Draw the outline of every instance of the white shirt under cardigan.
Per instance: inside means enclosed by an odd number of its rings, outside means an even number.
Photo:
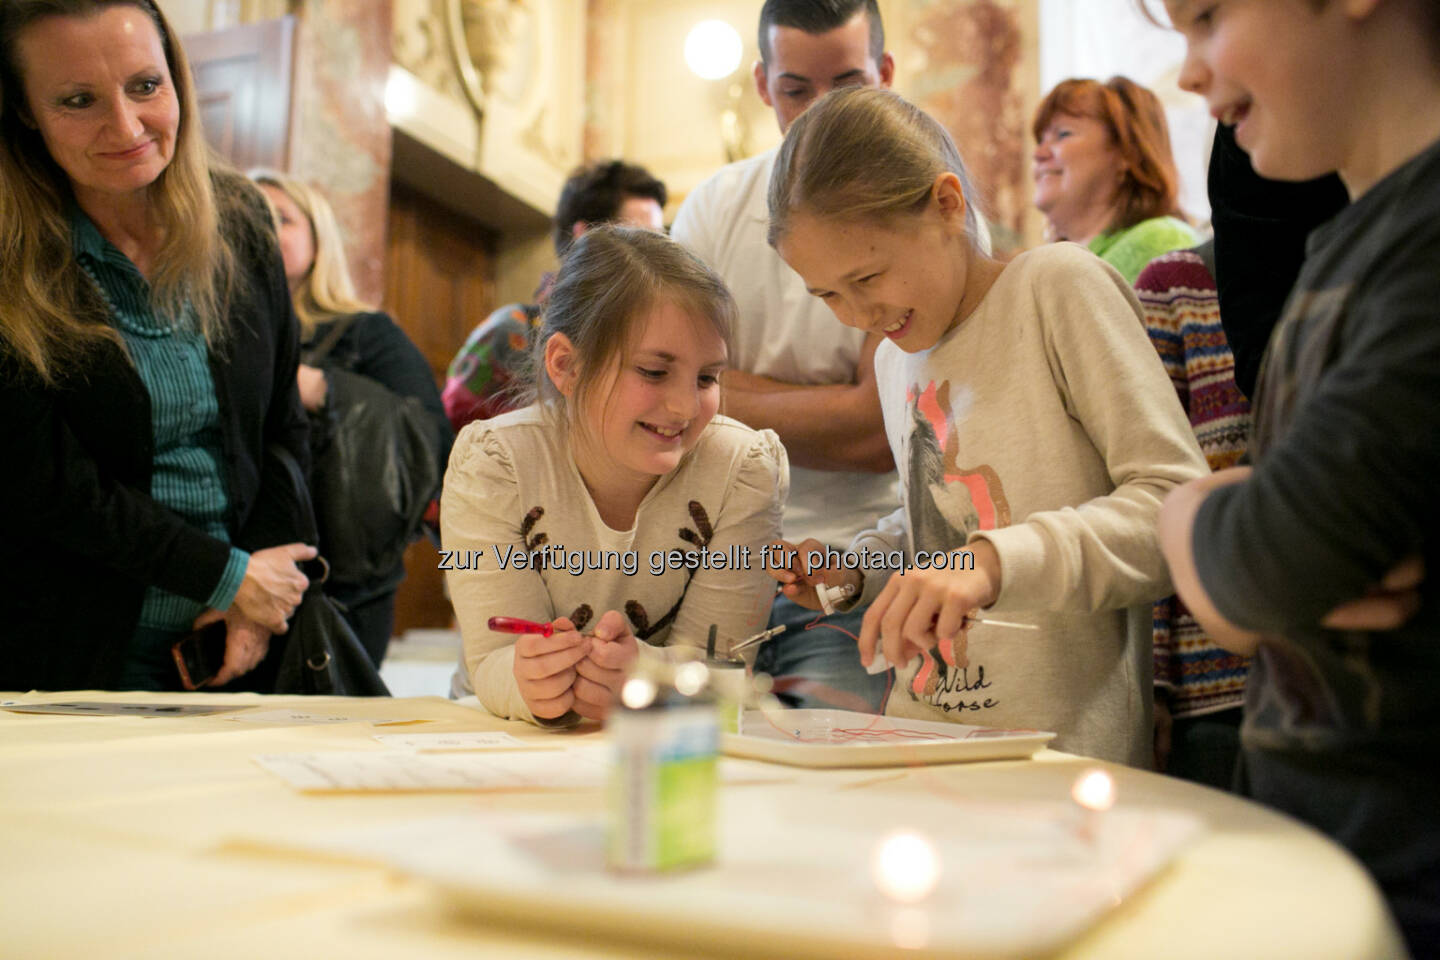
[[[900,673],[886,709],[892,715],[994,726],[1048,729],[1057,732],[1056,749],[1151,767],[1152,601],[1172,591],[1155,530],[1159,503],[1174,486],[1209,473],[1187,419],[1142,324],[1138,300],[1116,270],[1075,244],[1060,243],[1021,254],[1008,265],[972,315],[926,352],[908,355],[887,341],[875,355],[886,430],[900,473],[902,507],[851,545],[873,551],[951,550],[982,537],[995,545],[1002,571],[1001,593],[989,614],[1040,626],[1039,633],[975,624],[968,633],[968,670],[944,669],[926,657]],[[885,571],[870,571],[861,599],[871,602],[889,577]],[[919,695],[911,687],[922,670]]]
[[[625,614],[636,636],[656,647],[678,644],[704,646],[710,624],[717,624],[721,648],[766,626],[776,583],[760,566],[760,547],[778,538],[789,475],[785,451],[773,431],[759,431],[717,415],[676,469],[659,478],[640,504],[630,530],[613,530],[603,522],[574,463],[566,431],[534,405],[464,427],[454,444],[441,502],[442,560],[463,640],[462,660],[452,688],[457,696],[473,691],[484,708],[503,718],[534,720],[517,687],[512,671],[515,636],[488,630],[487,618],[501,614],[545,623],[565,615],[583,630],[612,608]],[[529,555],[550,560],[543,569],[521,568],[513,558]],[[708,562],[710,569],[686,569],[671,562],[688,556]],[[734,563],[749,547],[749,563]]]
[[[840,324],[825,303],[808,292],[803,281],[767,243],[768,215],[767,192],[776,149],[726,166],[688,193],[671,229],[671,236],[688,247],[723,278],[736,299],[738,315],[732,331],[732,368],[800,385],[854,384],[865,333]],[[828,544],[843,545],[895,502],[895,474],[880,474],[792,468],[790,496],[784,512],[785,536],[795,542],[811,537]]]

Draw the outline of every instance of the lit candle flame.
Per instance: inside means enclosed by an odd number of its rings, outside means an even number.
[[[709,678],[709,673],[706,665],[698,661],[692,661],[683,664],[676,668],[674,675],[674,684],[676,689],[685,696],[694,696],[705,686]]]
[[[630,709],[644,709],[653,703],[658,692],[656,684],[648,677],[638,676],[626,680],[621,689],[621,702]]]
[[[1115,803],[1115,785],[1112,776],[1102,769],[1091,769],[1082,774],[1075,782],[1072,788],[1072,798],[1081,807],[1089,811],[1102,812],[1110,809]]]
[[[900,831],[888,835],[877,848],[874,859],[874,875],[877,886],[882,893],[893,900],[903,903],[916,903],[928,896],[936,888],[941,872],[941,865],[938,853],[931,842],[920,834],[907,831]]]

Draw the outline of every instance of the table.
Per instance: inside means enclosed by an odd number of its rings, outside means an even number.
[[[449,793],[305,795],[294,791],[250,760],[261,753],[379,748],[374,733],[503,730],[528,741],[599,737],[594,731],[551,733],[438,698],[366,699],[72,692],[0,696],[0,701],[51,702],[85,700],[203,703],[341,714],[373,721],[410,717],[426,723],[390,728],[359,722],[329,725],[239,724],[220,715],[157,719],[29,715],[0,711],[0,941],[5,955],[43,957],[375,958],[644,958],[729,955],[724,944],[653,943],[644,938],[599,943],[557,921],[542,928],[476,921],[453,907],[427,884],[372,865],[257,850],[230,842],[248,826],[281,823],[294,830],[381,825],[401,819],[489,810],[592,813],[602,805],[600,791],[485,794]],[[1306,826],[1236,797],[1162,776],[1109,765],[1125,803],[1187,809],[1206,819],[1209,828],[1162,876],[1060,954],[1065,958],[1248,957],[1363,958],[1404,957],[1402,942],[1371,879],[1349,854]],[[821,805],[842,789],[900,811],[908,800],[946,790],[999,803],[1054,798],[1091,762],[1046,750],[1034,759],[874,772],[857,786],[856,771],[794,770],[785,787],[787,802],[801,794]],[[724,789],[773,790],[763,784]]]

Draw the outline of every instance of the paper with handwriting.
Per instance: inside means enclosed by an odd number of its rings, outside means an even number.
[[[256,763],[298,790],[310,792],[345,791],[405,791],[583,789],[604,787],[609,773],[612,752],[608,744],[599,742],[554,749],[516,750],[512,749],[430,752],[391,750],[266,754],[253,757]],[[774,783],[793,779],[794,773],[784,768],[720,758],[719,775],[722,782],[736,784]]]
[[[600,757],[576,751],[429,753],[391,750],[379,752],[357,751],[274,754],[255,756],[256,763],[301,791],[385,791],[571,789],[597,787],[603,785],[608,766]]]
[[[469,732],[405,734],[378,734],[373,738],[392,749],[408,749],[420,752],[462,751],[494,749],[554,749],[559,745],[551,745],[522,740],[504,731],[473,731]]]
[[[273,709],[275,710],[251,711],[225,718],[233,722],[288,724],[296,725],[313,724],[365,723],[376,726],[401,725],[427,722],[418,718],[375,718],[311,712],[294,709]]]

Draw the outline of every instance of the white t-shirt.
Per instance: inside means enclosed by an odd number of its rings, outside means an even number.
[[[783,447],[772,430],[759,431],[717,415],[676,469],[658,479],[640,504],[632,528],[616,531],[603,522],[575,465],[565,430],[534,405],[464,427],[455,443],[444,482],[441,507],[442,561],[463,641],[462,662],[451,688],[458,697],[473,691],[485,709],[503,718],[533,720],[513,678],[513,636],[488,629],[488,617],[501,615],[545,623],[566,615],[582,630],[611,609],[625,614],[636,636],[654,646],[678,644],[704,647],[710,624],[716,624],[721,649],[765,627],[775,591],[774,581],[760,564],[759,548],[777,538],[787,483],[787,462]],[[687,556],[698,558],[694,570],[683,565]]]
[[[746,372],[801,385],[853,384],[866,334],[840,324],[822,301],[808,293],[802,280],[767,243],[768,211],[766,195],[776,150],[729,165],[696,187],[687,197],[672,226],[671,235],[693,251],[723,278],[737,301],[739,319],[732,334],[732,366]],[[791,472],[791,489],[784,515],[785,536],[793,541],[813,537],[825,543],[843,545],[881,513],[891,511],[896,501],[894,473],[872,474],[793,468]]]
[[[1159,505],[1171,488],[1209,472],[1174,390],[1147,337],[1134,293],[1114,269],[1075,244],[1060,243],[1023,253],[1010,262],[973,313],[927,352],[907,354],[888,341],[876,353],[876,370],[888,438],[900,472],[902,507],[851,545],[873,551],[945,551],[983,537],[993,543],[1001,562],[1002,591],[990,611],[998,618],[1036,624],[1039,633],[975,624],[968,633],[969,669],[944,669],[927,655],[899,673],[886,710],[893,716],[1056,731],[1058,749],[1145,767],[1151,766],[1151,602],[1172,591],[1155,529]],[[884,571],[867,571],[862,600],[871,601],[889,577]]]

